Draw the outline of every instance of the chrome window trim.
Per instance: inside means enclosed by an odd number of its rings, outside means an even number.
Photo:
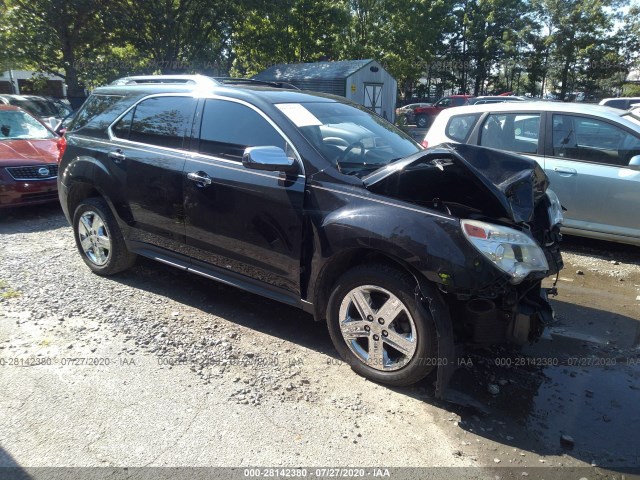
[[[196,92],[178,92],[176,93],[165,93],[151,94],[143,97],[129,107],[112,122],[107,129],[108,136],[111,141],[116,140],[134,146],[143,146],[157,148],[170,152],[178,152],[182,154],[203,156],[203,157],[238,165],[242,165],[242,162],[225,159],[208,154],[193,151],[186,149],[177,149],[123,139],[114,135],[112,128],[116,124],[140,103],[151,98],[162,97],[188,97],[197,100],[204,100],[211,99],[235,102],[245,106],[253,110],[257,113],[270,124],[292,149],[301,172],[301,176],[305,177],[305,171],[304,164],[298,151],[294,144],[276,123],[266,114],[254,105],[243,100],[233,98],[215,94]]]

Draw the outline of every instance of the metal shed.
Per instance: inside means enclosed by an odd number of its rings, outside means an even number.
[[[343,96],[372,110],[390,121],[394,121],[397,90],[397,81],[376,61],[371,59],[357,60],[288,64],[281,64],[275,65],[253,77],[257,80],[268,81],[278,81],[290,83],[301,89],[321,92]]]

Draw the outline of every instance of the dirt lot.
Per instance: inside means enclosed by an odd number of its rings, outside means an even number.
[[[558,279],[559,295],[553,300],[559,320],[544,339],[525,350],[524,356],[505,351],[470,352],[454,378],[450,403],[433,399],[433,377],[410,389],[390,389],[364,380],[338,361],[325,327],[299,311],[144,259],[130,271],[106,280],[90,273],[75,250],[71,231],[57,205],[14,211],[0,219],[0,428],[0,466],[22,468],[56,466],[142,466],[479,467],[472,470],[403,471],[410,478],[446,478],[552,478],[555,467],[574,468],[574,478],[619,478],[622,471],[640,465],[640,248],[572,239],[565,242],[565,268]]]

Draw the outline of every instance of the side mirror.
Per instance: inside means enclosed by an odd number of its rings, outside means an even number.
[[[245,167],[250,169],[270,171],[278,171],[292,173],[297,170],[297,164],[295,159],[288,157],[283,149],[275,146],[260,146],[256,147],[249,147],[245,149],[243,156],[242,162]]]
[[[630,159],[629,166],[630,167],[634,169],[639,169],[640,171],[640,155],[635,155]]]

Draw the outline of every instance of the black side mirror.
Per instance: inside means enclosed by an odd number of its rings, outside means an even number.
[[[297,162],[294,158],[288,157],[283,149],[275,146],[260,146],[256,147],[249,147],[245,149],[242,162],[245,167],[250,169],[270,171],[278,171],[290,173],[296,172],[298,168]]]

